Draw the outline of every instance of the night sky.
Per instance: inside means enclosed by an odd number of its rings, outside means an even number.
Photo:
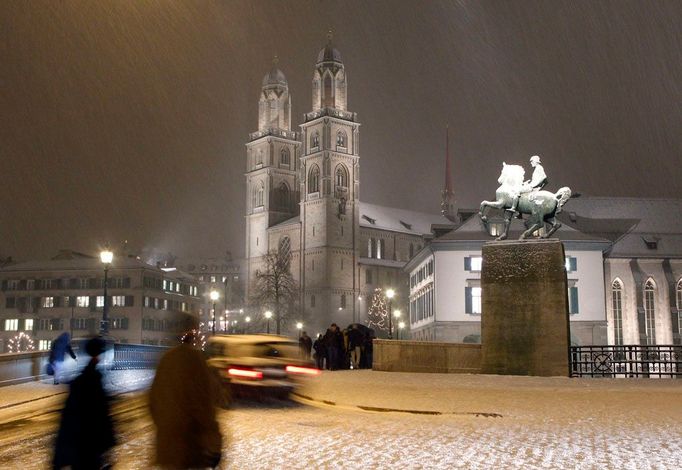
[[[295,125],[311,107],[311,79],[315,60],[330,27],[348,73],[349,109],[358,113],[361,126],[361,200],[437,214],[443,181],[445,126],[449,122],[455,193],[460,207],[476,207],[481,200],[493,198],[502,161],[523,164],[530,175],[529,156],[541,154],[553,190],[565,185],[585,195],[679,197],[682,192],[682,2],[676,1],[345,1],[88,1],[5,1],[0,3],[0,255],[29,260],[51,256],[62,247],[93,253],[108,240],[114,247],[126,238],[132,248],[154,248],[188,256],[243,254],[245,142],[257,126],[257,104],[261,81],[276,53],[289,83]]]

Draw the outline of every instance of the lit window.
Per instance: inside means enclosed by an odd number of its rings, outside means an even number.
[[[51,346],[51,340],[39,340],[38,349],[41,350],[50,350]]]
[[[567,272],[573,272],[577,271],[577,259],[574,257],[567,256],[566,259],[565,264],[565,268]]]
[[[24,328],[25,331],[29,331],[33,329],[34,321],[33,319],[25,319]]]
[[[211,283],[215,283],[216,281],[216,276],[210,276],[210,281]]]
[[[480,314],[482,310],[482,290],[477,281],[471,281],[477,283],[474,285],[472,285],[465,288],[465,313],[472,314]]]
[[[614,336],[614,345],[623,345],[623,332],[622,309],[622,283],[617,279],[612,282],[612,301]]]
[[[79,307],[88,307],[89,305],[89,297],[87,296],[80,296],[76,297],[76,306]]]
[[[224,284],[227,280],[227,276],[222,276],[222,281]]]
[[[42,307],[45,308],[50,308],[54,307],[54,297],[44,297],[42,300]]]
[[[104,296],[97,296],[96,299],[96,307],[104,307]]]
[[[482,267],[482,257],[471,257],[471,271],[481,271]]]
[[[18,331],[18,319],[6,319],[5,322],[5,331]]]
[[[125,296],[113,296],[112,299],[112,306],[125,306]]]
[[[655,330],[655,284],[652,279],[648,279],[645,284],[644,289],[644,299],[645,321],[645,325],[646,343],[649,345],[656,345]]]

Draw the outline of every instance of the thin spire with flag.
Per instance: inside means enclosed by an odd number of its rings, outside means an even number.
[[[457,221],[455,206],[456,202],[453,189],[451,165],[449,150],[449,125],[446,125],[446,139],[445,162],[445,177],[444,188],[442,192],[441,210],[442,215],[449,220],[456,223]]]

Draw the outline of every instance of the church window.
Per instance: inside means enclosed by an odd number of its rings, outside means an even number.
[[[316,301],[315,295],[311,295],[310,300],[310,307],[315,307]]]
[[[279,254],[282,259],[289,260],[291,253],[291,242],[289,236],[284,236],[279,240],[278,251]]]
[[[613,317],[614,339],[614,345],[623,345],[623,331],[622,308],[622,296],[623,292],[621,280],[617,279],[613,281],[611,294]]]
[[[264,204],[264,186],[263,182],[261,182],[256,184],[253,191],[253,208],[262,207]]]
[[[384,240],[380,239],[376,240],[376,258],[379,259],[383,259],[384,257],[384,251],[385,245]]]
[[[337,188],[348,188],[348,172],[344,165],[339,165],[336,170],[336,174],[335,179]]]
[[[342,309],[346,308],[346,296],[345,294],[341,294],[340,299],[340,308]]]
[[[337,147],[347,148],[347,137],[345,132],[341,130],[337,132],[337,138],[336,143]]]
[[[289,188],[286,182],[281,182],[276,191],[275,196],[275,202],[277,207],[281,209],[288,209],[289,205],[290,193]]]
[[[280,158],[280,164],[284,166],[289,166],[290,164],[290,154],[289,149],[285,148],[284,147],[281,151]]]
[[[644,289],[645,332],[647,344],[652,345],[656,344],[655,333],[655,291],[656,287],[654,282],[652,279],[648,279],[645,284]]]
[[[315,131],[311,136],[311,139],[310,144],[311,148],[318,148],[319,146],[319,132]]]
[[[318,165],[313,165],[309,171],[308,180],[308,193],[315,193],[319,192],[319,185],[320,171]]]
[[[371,238],[369,238],[368,241],[368,258],[372,258],[374,257],[375,247],[375,239]]]

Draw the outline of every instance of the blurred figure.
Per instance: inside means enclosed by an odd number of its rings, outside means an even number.
[[[308,336],[306,331],[303,331],[299,339],[299,346],[301,351],[301,355],[303,359],[310,359],[311,350],[312,346],[312,339]]]
[[[336,370],[340,367],[341,359],[341,355],[344,349],[344,340],[343,335],[336,324],[332,323],[325,333],[324,342],[327,348],[327,368],[330,370]]]
[[[222,438],[216,418],[215,408],[218,398],[217,386],[202,353],[193,347],[194,335],[191,331],[182,336],[182,343],[164,354],[159,363],[150,393],[150,411],[156,427],[156,464],[167,469],[179,469],[215,467],[219,464],[222,451]]]
[[[86,343],[85,350],[91,358],[89,363],[78,377],[71,383],[69,394],[62,412],[60,425],[56,441],[53,468],[58,469],[68,466],[74,470],[111,468],[104,455],[115,445],[115,438],[112,420],[110,414],[109,399],[102,385],[102,374],[97,370],[98,358],[105,350],[105,342],[100,338],[93,338]]]
[[[65,332],[57,337],[52,343],[49,358],[48,374],[53,375],[54,380],[53,384],[59,384],[62,377],[63,363],[67,352],[76,361],[76,356],[71,346],[71,339],[69,333]]]
[[[326,352],[326,348],[322,334],[318,334],[316,339],[312,346],[314,351],[314,357],[317,368],[321,370],[324,368],[325,364]]]
[[[364,339],[362,334],[358,328],[357,324],[353,324],[351,328],[348,333],[349,351],[350,351],[352,368],[355,369],[360,369],[361,353],[361,349],[363,345],[363,341]]]
[[[371,369],[373,365],[373,341],[375,338],[375,334],[374,330],[370,329],[364,339],[364,344],[363,361],[367,368]]]

